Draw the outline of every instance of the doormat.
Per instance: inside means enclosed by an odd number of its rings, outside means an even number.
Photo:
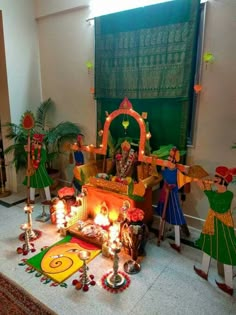
[[[88,263],[98,255],[102,251],[98,247],[76,238],[69,235],[63,239],[49,247],[45,249],[36,255],[32,257],[24,262],[28,265],[32,267],[40,273],[58,283],[60,283],[66,280],[81,268],[83,264],[78,255],[81,250],[86,250],[90,252],[90,258],[86,262]]]
[[[27,197],[22,197],[22,193],[21,195],[14,194],[12,194],[8,197],[4,198],[0,198],[0,205],[4,206],[4,207],[8,208],[12,207],[21,203],[26,203],[27,199]],[[37,194],[36,193],[35,198],[39,196],[39,194]]]
[[[13,202],[5,202],[7,201],[0,200],[0,205],[5,206],[3,207],[9,208],[13,206],[17,205],[26,201],[26,198]]]
[[[15,314],[27,315],[31,314],[38,315],[56,315],[56,313],[51,310],[16,283],[1,273],[0,274],[0,299],[1,303],[0,310],[0,314],[5,315],[10,314],[14,315]]]

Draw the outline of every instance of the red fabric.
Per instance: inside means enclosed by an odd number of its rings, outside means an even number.
[[[82,240],[75,237],[72,237],[70,241],[70,243],[76,243],[80,245],[82,247],[88,250],[97,250],[101,249],[97,247],[97,246]]]
[[[174,184],[168,184],[165,182],[160,194],[160,197],[159,202],[160,202],[164,203],[166,198],[167,191],[168,190],[166,189],[171,190],[177,186]]]
[[[230,169],[226,168],[228,167],[222,166],[218,166],[215,171],[217,175],[221,176],[227,183],[230,183],[232,180],[233,179]]]

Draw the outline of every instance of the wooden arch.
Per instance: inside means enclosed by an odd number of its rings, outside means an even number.
[[[120,105],[119,109],[118,109],[114,111],[109,115],[107,117],[104,125],[102,141],[101,145],[98,147],[93,146],[95,145],[84,146],[83,145],[81,149],[88,152],[102,155],[106,155],[107,151],[108,136],[108,132],[110,127],[111,122],[118,116],[123,114],[131,116],[136,120],[139,126],[140,130],[140,138],[139,143],[138,160],[140,161],[144,161],[145,144],[146,140],[146,126],[144,120],[140,114],[133,110],[133,108],[131,102],[126,98],[125,98]]]

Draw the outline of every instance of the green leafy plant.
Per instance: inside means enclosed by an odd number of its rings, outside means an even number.
[[[48,113],[55,105],[53,101],[50,98],[40,104],[36,111],[35,116],[35,126],[29,131],[24,129],[21,122],[19,124],[11,123],[4,124],[8,129],[6,136],[8,139],[13,140],[13,144],[6,148],[4,152],[6,154],[13,153],[13,158],[12,163],[14,163],[17,172],[21,169],[25,169],[27,166],[27,155],[24,147],[27,143],[28,133],[29,132],[31,137],[36,133],[44,134],[43,142],[45,146],[47,153],[47,160],[46,165],[48,169],[53,168],[53,161],[64,151],[66,144],[74,142],[78,134],[82,132],[79,127],[75,124],[69,121],[61,122],[54,127],[50,127],[48,120]]]

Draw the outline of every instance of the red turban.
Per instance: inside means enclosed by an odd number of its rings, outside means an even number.
[[[218,166],[215,171],[216,175],[217,175],[221,177],[228,183],[230,183],[233,179],[233,175],[235,175],[235,171],[236,169],[228,169],[227,167],[223,166]]]

